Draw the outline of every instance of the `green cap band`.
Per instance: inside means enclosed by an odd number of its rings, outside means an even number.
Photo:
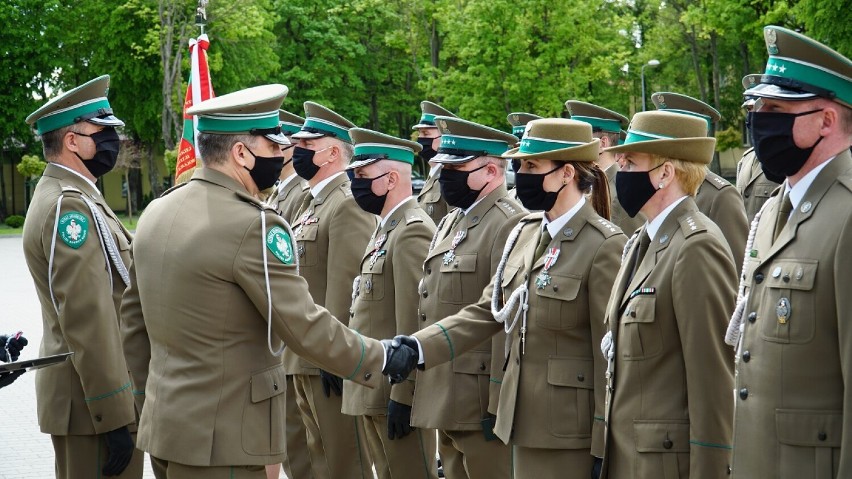
[[[82,120],[82,117],[92,118],[96,116],[107,115],[111,115],[112,111],[107,98],[101,97],[74,106],[63,110],[58,110],[50,114],[44,116],[37,120],[36,124],[39,135],[75,124]],[[92,115],[97,112],[99,115]]]
[[[440,149],[461,150],[478,153],[480,152],[498,156],[506,152],[509,148],[506,142],[499,140],[490,140],[486,139],[465,137],[448,134],[441,135],[441,141],[438,153],[442,153]]]
[[[513,126],[512,133],[516,135],[522,135],[525,131],[525,125],[519,125],[517,126]]]
[[[423,113],[419,121],[420,124],[435,125],[435,119],[436,115],[427,113]]]
[[[278,111],[273,111],[266,114],[244,115],[198,115],[198,131],[206,133],[229,134],[249,133],[253,129],[272,129],[279,126]]]
[[[567,148],[579,146],[585,144],[580,142],[569,142],[553,140],[548,140],[528,137],[521,139],[519,153],[528,154],[544,153],[546,152],[565,149]]]
[[[355,145],[354,150],[354,155],[353,159],[357,158],[360,160],[370,158],[386,159],[411,164],[413,165],[415,156],[413,150],[404,147],[375,143],[365,143]]]
[[[319,133],[338,138],[349,143],[353,143],[349,135],[348,130],[332,123],[315,117],[308,117],[300,130],[312,133]]]
[[[764,74],[778,76],[795,80],[822,88],[831,92],[839,99],[848,104],[852,104],[852,79],[845,77],[816,65],[799,60],[770,54]]]
[[[626,139],[623,144],[639,143],[639,142],[655,140],[666,139],[673,139],[673,137],[655,134],[641,131],[637,130],[628,130]]]
[[[301,130],[302,125],[286,122],[279,122],[282,132],[289,135],[297,132]]]
[[[591,125],[594,128],[598,128],[604,131],[619,133],[621,130],[621,125],[620,121],[612,119],[606,119],[595,117],[573,115],[570,119],[584,122]]]

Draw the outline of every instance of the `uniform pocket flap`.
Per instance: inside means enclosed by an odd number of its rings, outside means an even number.
[[[252,374],[251,379],[251,400],[253,404],[267,400],[284,392],[286,387],[284,365],[281,364],[265,370]]]
[[[795,446],[826,447],[839,448],[841,444],[842,426],[843,420],[842,411],[799,410],[780,409],[776,411],[776,425],[779,443]]]
[[[566,275],[550,274],[550,283],[541,289],[535,288],[536,294],[540,296],[559,300],[568,301],[575,300],[582,285],[582,277],[574,275]]]
[[[445,264],[442,262],[440,269],[441,273],[452,272],[476,272],[477,253],[472,253],[470,254],[456,254],[453,260],[449,264]]]
[[[299,232],[296,236],[297,241],[315,241],[317,236],[318,230],[318,225],[316,224],[302,225]]]
[[[814,284],[817,270],[818,260],[802,260],[785,260],[772,262],[768,271],[767,278],[767,286],[771,288],[775,288],[797,290],[811,290]]]
[[[513,265],[507,264],[504,269],[501,284],[502,287],[508,287],[519,270],[520,266]]]
[[[778,186],[777,184],[773,183],[761,182],[757,182],[752,190],[755,196],[769,198],[771,194]]]
[[[634,433],[637,452],[676,453],[687,453],[690,449],[690,426],[689,421],[676,420],[664,421],[654,421],[634,420]]]
[[[471,351],[453,359],[453,371],[456,373],[483,375],[490,374],[491,352],[485,352]]]
[[[655,294],[638,294],[627,303],[622,319],[622,323],[650,323],[655,321]]]
[[[594,371],[592,359],[578,358],[569,358],[551,357],[548,360],[547,377],[548,384],[556,386],[570,387],[586,389],[592,389],[594,382]]]

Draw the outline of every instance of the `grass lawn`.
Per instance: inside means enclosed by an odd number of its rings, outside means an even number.
[[[132,222],[127,215],[120,214],[118,216],[120,220],[128,230],[135,231],[139,216],[135,213]],[[0,236],[15,235],[21,235],[23,228],[11,228],[4,223],[0,223]]]

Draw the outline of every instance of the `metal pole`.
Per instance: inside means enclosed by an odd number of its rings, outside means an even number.
[[[640,70],[641,74],[641,82],[642,112],[646,111],[646,104],[645,81],[645,75],[644,71],[647,64],[643,64]]]

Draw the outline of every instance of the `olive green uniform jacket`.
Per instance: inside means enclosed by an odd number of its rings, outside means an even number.
[[[359,271],[359,261],[377,224],[376,216],[361,209],[353,199],[347,174],[340,174],[323,187],[316,198],[304,197],[311,202],[295,215],[291,223],[296,237],[300,269],[299,273],[307,282],[311,295],[316,303],[324,307],[341,322],[348,324],[350,307],[352,303],[352,284]],[[284,352],[284,362],[287,374],[319,375],[319,370],[316,365],[303,358],[299,358],[292,349]]]
[[[607,322],[614,341],[614,370],[608,384],[605,416],[607,423],[603,478],[726,478],[730,461],[733,406],[731,395],[733,384],[732,349],[724,343],[727,321],[734,308],[737,278],[731,253],[718,227],[698,210],[690,197],[675,207],[663,222],[631,281],[628,280],[637,256],[639,241],[634,241],[624,259],[609,300]]]
[[[136,419],[128,369],[122,351],[118,311],[125,284],[114,259],[107,259],[101,242],[112,242],[116,255],[125,266],[130,264],[130,234],[122,225],[99,192],[81,176],[50,162],[35,190],[23,231],[24,254],[35,285],[42,313],[43,333],[39,356],[75,352],[68,361],[38,371],[36,377],[36,395],[39,424],[42,432],[53,435],[95,435],[133,424]],[[84,199],[93,203],[105,221],[111,237],[101,237],[94,217]],[[69,231],[75,224],[82,229]],[[71,241],[71,246],[63,240],[63,236]],[[57,214],[60,219],[57,229]]]
[[[151,203],[140,219],[134,246],[135,259],[131,272],[133,282],[121,304],[126,350],[134,355],[130,363],[135,388],[146,391],[138,435],[138,447],[159,459],[195,466],[250,465],[280,463],[284,456],[285,371],[279,356],[272,355],[267,344],[268,314],[271,308],[272,348],[278,348],[282,339],[292,351],[341,376],[372,388],[387,380],[380,374],[385,353],[380,343],[348,329],[323,308],[315,305],[304,279],[296,273],[294,245],[286,224],[276,212],[247,194],[239,183],[217,171],[202,167],[194,173],[191,181]],[[150,343],[147,352],[140,344]]]
[[[438,179],[440,175],[440,169],[428,177],[422,189],[417,198],[418,203],[434,222],[437,225],[441,220],[451,209],[441,195],[440,186]]]
[[[754,149],[750,148],[744,154],[737,167],[737,172],[736,187],[743,199],[749,225],[754,217],[768,199],[773,191],[780,185],[768,179],[763,172],[759,162],[756,157]]]
[[[722,177],[712,172],[707,171],[705,178],[701,184],[694,200],[699,210],[719,227],[732,252],[737,270],[741,268],[743,264],[744,252],[749,229],[749,224],[746,216],[742,198],[738,193],[735,187]]]
[[[428,326],[456,313],[466,306],[477,302],[496,271],[508,234],[526,212],[520,204],[508,199],[505,185],[501,185],[485,197],[453,226],[462,211],[454,208],[439,227],[432,247],[427,254],[423,267],[424,276],[420,284],[419,327]],[[492,339],[485,339],[466,353],[453,358],[451,362],[417,373],[417,385],[413,404],[411,424],[418,427],[460,431],[482,429],[481,421],[490,413],[496,413],[505,354],[505,338],[498,335]],[[465,235],[451,254],[452,244],[458,234]]]
[[[289,223],[293,223],[296,215],[305,197],[310,191],[310,186],[294,173],[294,177],[289,179],[287,184],[277,188],[276,187],[275,196],[269,199],[270,206],[274,209]]]
[[[852,478],[852,400],[848,386],[852,367],[852,226],[852,157],[847,149],[831,161],[816,177],[773,243],[775,224],[783,194],[782,188],[770,199],[757,227],[755,241],[744,272],[750,291],[745,311],[744,331],[737,359],[733,465],[733,478],[771,477],[776,478]]]
[[[428,250],[429,243],[435,231],[435,225],[413,198],[409,198],[394,211],[372,237],[360,263],[360,278],[356,281],[357,293],[352,306],[349,326],[363,335],[376,338],[391,338],[398,334],[412,334],[419,326],[417,316],[418,293],[417,286],[422,274],[422,265]],[[385,381],[381,388],[370,389],[348,381],[344,382],[342,412],[351,415],[386,415],[389,399],[411,406],[414,393],[414,374],[404,382],[392,386]]]
[[[427,368],[452,360],[491,336],[504,330],[504,324],[496,322],[492,312],[492,295],[495,287],[500,288],[500,307],[519,286],[526,285],[529,291],[527,329],[522,343],[520,318],[510,334],[510,346],[500,394],[495,433],[503,442],[530,448],[563,449],[590,449],[592,444],[593,415],[597,398],[603,408],[605,363],[598,347],[605,332],[603,318],[626,238],[616,226],[596,214],[587,202],[568,222],[559,235],[551,241],[546,249],[559,248],[559,256],[548,272],[550,283],[539,289],[535,280],[544,270],[546,253],[535,259],[534,254],[542,235],[542,213],[534,213],[521,220],[521,230],[506,262],[501,284],[490,283],[477,302],[415,334],[422,346]],[[509,314],[509,324],[515,316],[516,307]],[[590,467],[591,461],[577,466]]]

